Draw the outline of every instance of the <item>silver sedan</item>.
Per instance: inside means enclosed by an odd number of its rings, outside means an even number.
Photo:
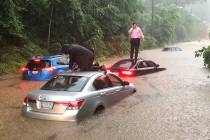
[[[33,118],[44,119],[48,120],[69,121],[77,121],[83,118],[102,111],[107,107],[136,92],[136,90],[133,85],[126,81],[121,80],[119,77],[110,73],[100,72],[79,72],[75,73],[65,72],[53,78],[44,85],[40,90],[32,92],[25,97],[23,104],[22,111],[23,115]]]

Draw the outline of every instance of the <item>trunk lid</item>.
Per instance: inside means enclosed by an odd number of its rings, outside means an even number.
[[[68,103],[76,101],[77,97],[78,99],[79,92],[73,92],[59,91],[39,90],[37,91],[32,93],[28,95],[28,104],[31,108],[31,110],[37,112],[50,113],[63,114],[68,108],[69,104]]]

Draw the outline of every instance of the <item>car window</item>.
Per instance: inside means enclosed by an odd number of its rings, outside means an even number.
[[[122,60],[124,61],[120,61],[114,64],[112,67],[125,68],[130,68],[132,65],[132,61],[130,60]]]
[[[68,56],[64,55],[66,56],[62,56],[62,57],[57,59],[56,62],[58,65],[68,65],[69,61],[69,60]]]
[[[177,51],[182,51],[182,49],[177,47],[176,48]]]
[[[116,76],[114,75],[109,74],[108,76],[110,81],[111,81],[113,87],[114,86],[122,86],[122,80]]]
[[[78,76],[60,76],[62,75],[58,76],[52,79],[44,85],[41,89],[44,90],[63,91],[78,92],[82,90],[86,84],[88,80],[88,77]]]
[[[143,68],[148,67],[147,63],[144,61],[143,61],[139,63],[137,67],[139,68]]]
[[[164,48],[163,51],[169,51],[171,49],[167,48]]]
[[[146,62],[149,68],[150,67],[155,67],[156,66],[154,62],[150,61],[146,61]]]
[[[168,48],[164,48],[163,51],[182,51],[182,49],[178,47],[172,47]]]
[[[94,88],[97,90],[104,89],[110,87],[111,85],[108,80],[106,76],[99,76],[98,79],[97,77],[93,83]]]
[[[30,69],[39,68],[44,68],[52,66],[51,65],[51,61],[49,60],[42,60],[36,59],[34,60],[30,60],[26,67]]]

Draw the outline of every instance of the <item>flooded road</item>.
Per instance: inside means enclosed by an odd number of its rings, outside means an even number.
[[[51,140],[99,140],[159,140],[210,140],[210,80],[208,77],[210,73],[207,69],[204,68],[202,58],[194,58],[194,51],[210,44],[210,42],[204,41],[199,42],[193,42],[183,43],[172,45],[184,49],[180,52],[162,52],[161,49],[147,50],[140,53],[140,56],[146,59],[150,59],[160,64],[160,66],[165,68],[168,70],[133,78],[128,78],[127,80],[134,83],[138,91],[133,95],[123,100],[110,108],[106,109],[104,113],[98,116],[93,116],[84,120],[78,124],[70,122],[60,122],[32,119],[23,117],[20,112],[22,101],[25,95],[29,92],[37,89],[44,84],[44,82],[22,81],[18,75],[0,78],[0,140],[40,140],[44,139]],[[105,64],[111,65],[121,58],[114,58],[106,61]]]

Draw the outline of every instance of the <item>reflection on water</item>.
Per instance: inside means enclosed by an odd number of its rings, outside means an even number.
[[[18,83],[17,87],[21,94],[25,94],[24,95],[34,90],[36,90],[40,88],[46,81],[32,81],[22,80]]]

